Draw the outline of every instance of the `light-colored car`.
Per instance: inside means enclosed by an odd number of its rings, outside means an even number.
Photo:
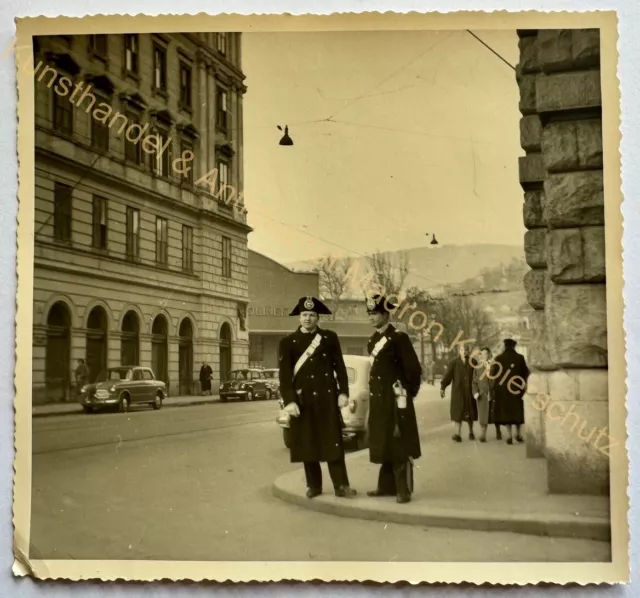
[[[148,404],[156,410],[162,408],[162,403],[167,395],[166,385],[163,381],[157,380],[151,368],[138,366],[122,366],[109,368],[100,373],[94,383],[85,385],[81,389],[79,400],[85,412],[90,413],[110,406],[117,407],[120,412],[128,412],[131,405],[140,404]]]
[[[343,430],[343,438],[347,441],[355,441],[358,451],[368,447],[367,421],[369,410],[369,373],[371,365],[369,358],[364,356],[345,354],[344,358],[349,384],[349,404],[340,410],[345,426]],[[289,424],[290,416],[282,411],[285,402],[280,398],[279,405],[281,410],[276,417],[276,423],[283,429],[283,439],[286,447],[290,449],[290,439]]]

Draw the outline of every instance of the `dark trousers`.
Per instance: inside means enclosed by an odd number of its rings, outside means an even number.
[[[404,462],[388,462],[381,465],[379,473],[377,490],[381,493],[391,495],[410,495],[413,491],[413,466],[409,460]]]
[[[349,482],[344,458],[335,461],[327,462],[330,476],[335,490],[341,486],[349,486]],[[308,488],[322,490],[322,472],[320,462],[304,462],[304,469]]]

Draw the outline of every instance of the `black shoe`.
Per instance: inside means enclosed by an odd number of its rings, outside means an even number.
[[[523,438],[520,435],[516,436],[516,438],[517,442],[522,443],[524,442]]]
[[[496,439],[498,440],[502,440],[502,435],[499,431],[496,435]]]
[[[382,497],[393,496],[396,494],[394,493],[384,492],[378,489],[370,491],[367,491],[367,496],[372,497]]]
[[[323,493],[321,489],[313,488],[308,488],[306,494],[307,498],[311,499]]]
[[[341,486],[335,489],[335,496],[340,497],[351,498],[357,495],[357,491],[348,486]]]
[[[482,443],[486,443],[487,442],[486,437],[482,436],[480,439],[481,444]]]
[[[407,495],[401,494],[396,496],[396,501],[397,503],[402,504],[407,503],[411,501],[411,495]]]
[[[512,438],[508,438],[506,442],[508,445],[512,445],[513,444],[513,440]]]
[[[461,442],[462,440],[461,436],[459,434],[455,434],[452,436],[452,440],[454,440],[456,442]]]
[[[475,440],[475,436],[473,432],[470,432],[469,435],[469,440]]]

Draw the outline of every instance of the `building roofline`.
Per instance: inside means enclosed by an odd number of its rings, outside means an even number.
[[[318,272],[310,271],[301,271],[295,270],[286,266],[272,258],[264,254],[252,249],[248,249],[249,253],[253,253],[271,262],[280,267],[288,272],[293,274],[314,275],[314,276],[319,274]]]

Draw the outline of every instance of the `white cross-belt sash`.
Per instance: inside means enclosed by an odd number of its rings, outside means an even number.
[[[309,346],[305,351],[300,357],[294,366],[293,377],[295,377],[301,368],[304,364],[315,351],[319,345],[322,339],[322,334],[317,333]]]
[[[378,354],[384,346],[388,340],[388,336],[382,336],[380,340],[377,342],[372,351],[370,355],[370,361],[373,365],[373,363]]]

